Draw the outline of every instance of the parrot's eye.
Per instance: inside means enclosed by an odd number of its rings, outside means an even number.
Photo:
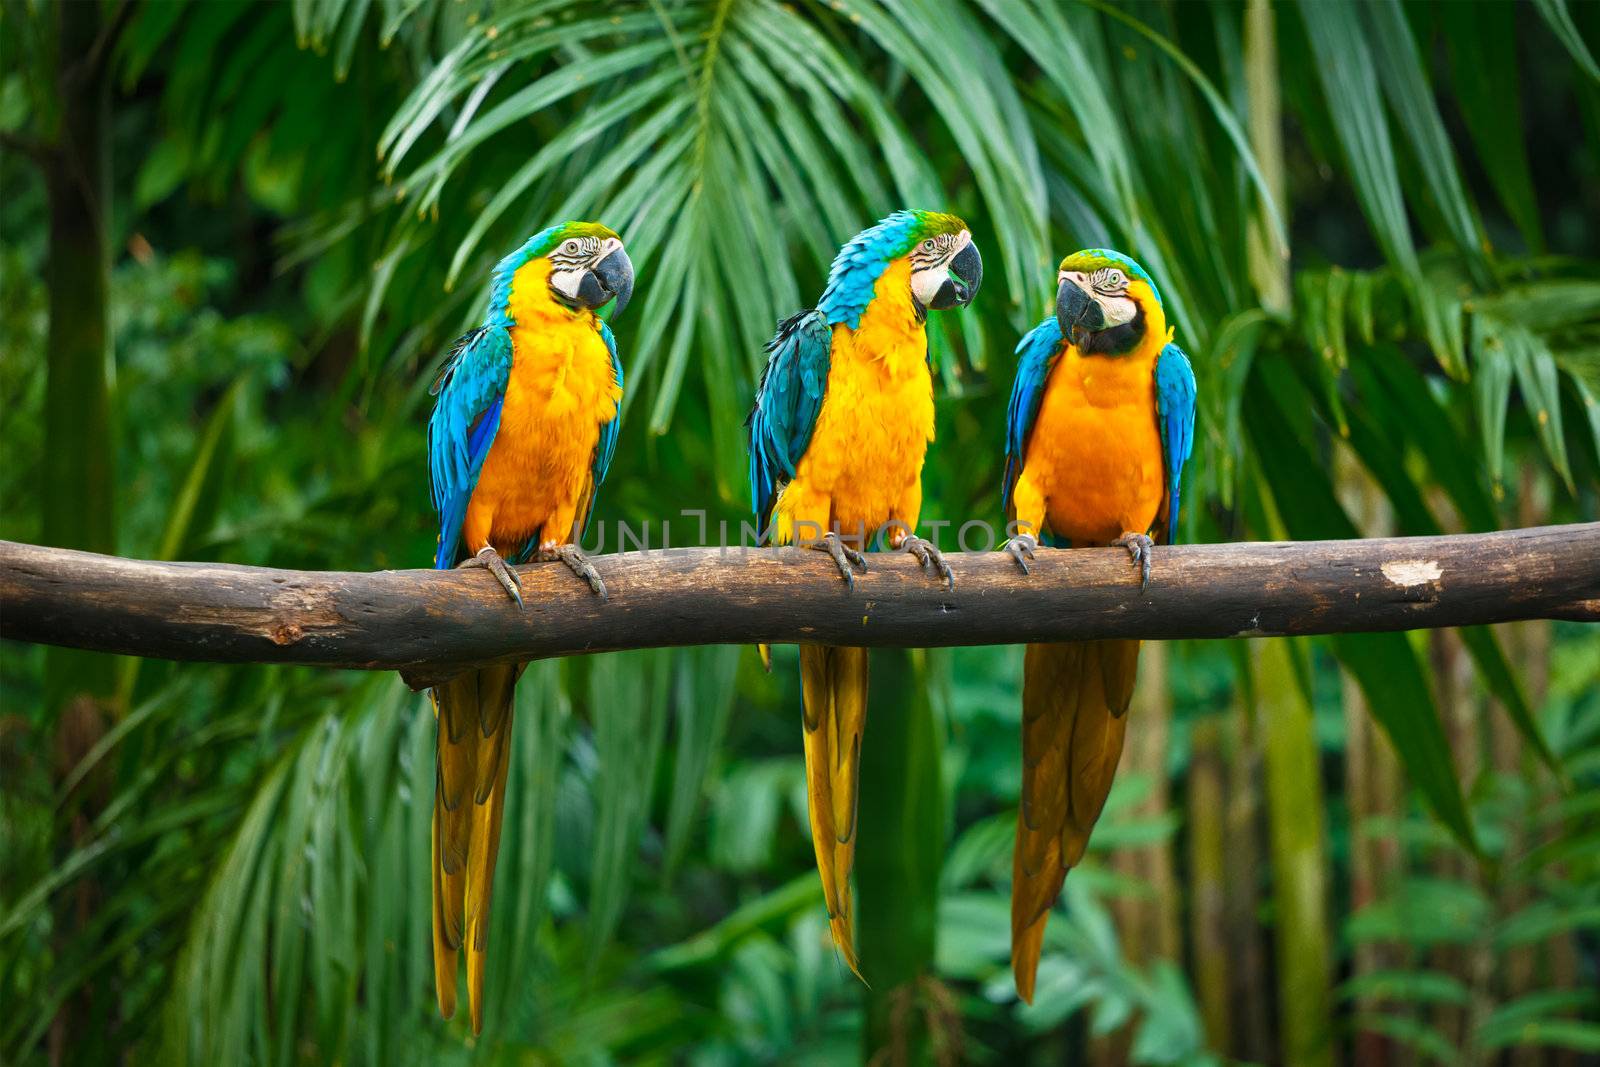
[[[563,243],[563,252],[570,254],[575,254],[578,250],[578,243],[576,239],[569,239]]]
[[[922,251],[927,252],[933,252],[935,245],[935,241],[931,238],[924,240],[921,244]]]
[[[1097,272],[1093,277],[1092,282],[1093,287],[1099,291],[1111,293],[1118,292],[1126,288],[1127,283],[1126,278],[1120,270],[1109,268]]]

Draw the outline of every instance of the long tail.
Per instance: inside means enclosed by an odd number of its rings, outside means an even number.
[[[868,660],[865,648],[802,645],[799,649],[804,707],[803,721],[810,825],[817,862],[823,885],[833,939],[851,970],[860,978],[859,962],[854,947],[853,914],[849,884],[854,855],[861,741],[865,723],[868,691]]]
[[[1012,964],[1018,995],[1031,1004],[1045,926],[1068,870],[1081,860],[1092,829],[1106,802],[1123,745],[1127,711],[1132,693],[1140,643],[1134,639],[1030,645],[1026,648],[1023,699],[1023,786],[1014,853],[1012,903]]]
[[[431,690],[437,719],[436,795],[433,816],[433,937],[436,991],[440,1013],[447,1019],[455,1015],[458,952],[465,946],[468,981],[468,999],[474,1034],[482,1032],[484,966],[492,886],[503,817],[514,687],[525,665],[515,664],[468,671]]]

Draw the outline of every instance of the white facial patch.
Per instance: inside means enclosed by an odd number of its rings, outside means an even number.
[[[1132,320],[1137,313],[1137,307],[1131,296],[1110,296],[1096,293],[1091,296],[1100,306],[1104,314],[1106,328],[1122,325]]]
[[[1104,325],[1100,329],[1108,329],[1132,321],[1138,312],[1137,304],[1128,294],[1126,277],[1119,269],[1103,269],[1088,273],[1077,271],[1058,271],[1058,285],[1063,281],[1070,280],[1087,294],[1101,310],[1104,318]]]
[[[586,269],[553,269],[549,281],[550,289],[569,301],[575,301]]]
[[[912,270],[911,285],[913,298],[924,308],[929,307],[941,288],[950,277],[949,266],[955,256],[972,241],[969,231],[963,230],[955,234],[945,234],[926,239],[913,248],[910,254]]]
[[[550,288],[568,301],[576,301],[584,275],[595,267],[608,255],[623,245],[619,239],[589,236],[567,239],[549,254],[552,266],[549,282]]]
[[[949,277],[948,263],[939,266],[927,268],[913,273],[911,283],[913,297],[923,307],[928,307]]]

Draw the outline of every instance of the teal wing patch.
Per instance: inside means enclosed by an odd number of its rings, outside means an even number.
[[[465,511],[498,428],[500,414],[513,357],[513,342],[507,329],[485,325],[465,335],[455,343],[441,373],[429,392],[438,396],[428,426],[428,450],[433,504],[439,516],[440,526],[435,566],[442,569],[455,566]]]
[[[592,479],[587,498],[575,520],[574,538],[579,541],[588,528],[599,487],[604,481],[612,461],[620,431],[621,407],[619,402],[617,413],[608,421],[602,424],[593,460],[591,473]],[[610,354],[611,364],[614,381],[620,391],[624,385],[624,370],[618,354],[614,335],[606,323],[600,320],[599,330]]]
[[[1043,320],[1020,341],[1016,350],[1019,360],[1008,409],[1006,433],[1006,463],[1002,489],[1004,510],[1009,519],[1012,515],[1012,496],[1023,465],[1028,440],[1039,411],[1051,363],[1061,346],[1063,338],[1056,318],[1052,316]]]
[[[749,435],[749,478],[753,506],[763,529],[767,526],[777,495],[790,479],[809,444],[824,399],[831,360],[831,330],[821,312],[811,309],[780,323],[773,339],[764,347],[769,357],[757,389],[755,404],[746,422]]]
[[[1161,437],[1168,495],[1168,543],[1175,543],[1179,516],[1181,476],[1184,466],[1193,453],[1197,386],[1190,361],[1177,345],[1168,343],[1157,358],[1154,370],[1158,422]]]

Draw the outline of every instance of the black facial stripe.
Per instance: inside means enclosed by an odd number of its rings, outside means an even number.
[[[913,272],[940,267],[948,263],[956,252],[957,234],[940,234],[919,243],[912,249],[910,256]]]
[[[1115,268],[1101,268],[1092,273],[1089,280],[1091,287],[1101,293],[1111,295],[1126,293],[1128,283],[1125,275]]]
[[[557,269],[576,269],[587,265],[592,262],[601,249],[601,242],[599,238],[588,236],[564,241],[548,255],[553,265]],[[569,252],[569,243],[575,245]]]
[[[1143,307],[1136,304],[1135,316],[1127,322],[1107,329],[1088,334],[1087,338],[1080,346],[1080,352],[1087,354],[1119,355],[1133,350],[1144,337],[1146,325]]]

